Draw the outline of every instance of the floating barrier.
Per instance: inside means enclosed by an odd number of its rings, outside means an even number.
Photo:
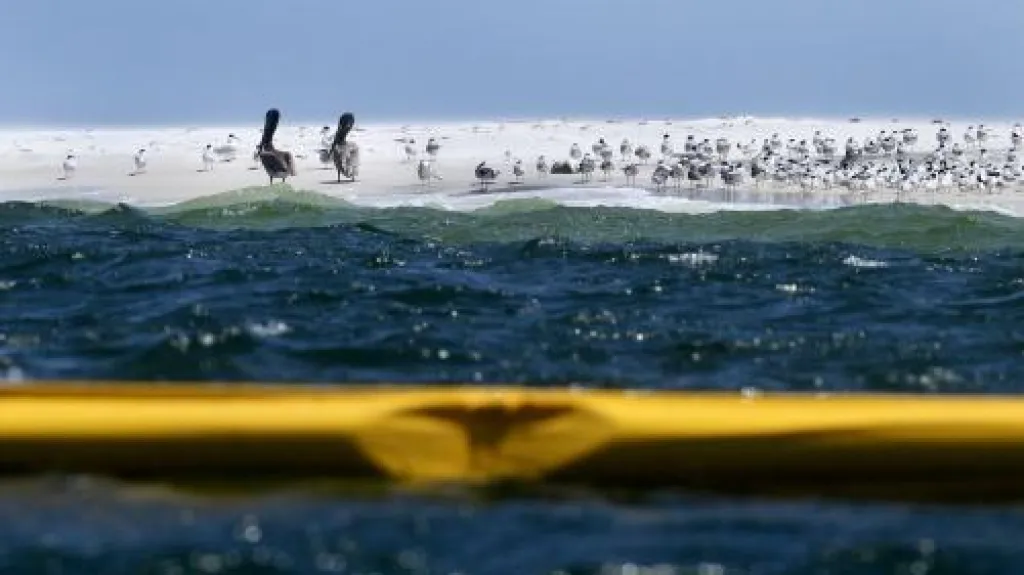
[[[587,391],[512,388],[298,387],[120,384],[107,386],[42,383],[0,390],[0,473],[11,475],[63,472],[100,474],[131,478],[378,478],[414,483],[545,482],[617,488],[677,488],[753,494],[866,496],[906,499],[1000,499],[1024,497],[1024,399],[991,396],[777,395],[746,396],[722,393]]]

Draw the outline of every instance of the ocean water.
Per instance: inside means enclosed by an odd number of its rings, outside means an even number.
[[[1024,384],[1024,222],[1010,217],[934,206],[878,205],[815,211],[732,211],[694,216],[623,208],[567,207],[536,199],[510,200],[469,214],[422,208],[365,209],[311,193],[253,188],[160,208],[76,203],[0,203],[0,376],[11,383],[44,378],[111,380],[314,383],[318,384],[435,382],[660,389],[895,391],[918,393],[1019,393]],[[1024,568],[1024,508],[740,499],[681,493],[408,493],[384,485],[341,491],[293,487],[254,493],[202,493],[124,485],[103,478],[51,477],[9,483],[0,492],[0,573],[280,573],[859,574],[1020,573]]]

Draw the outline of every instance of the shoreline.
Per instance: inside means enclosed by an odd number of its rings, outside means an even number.
[[[677,193],[670,182],[666,193],[655,193],[650,178],[662,135],[669,133],[680,150],[687,134],[702,139],[728,138],[733,145],[760,142],[776,132],[784,139],[809,139],[817,130],[836,139],[840,148],[847,135],[861,141],[881,130],[918,129],[921,140],[912,153],[921,154],[934,147],[936,127],[930,120],[893,122],[864,119],[856,124],[845,120],[740,117],[721,119],[591,121],[554,119],[404,124],[358,124],[350,137],[361,149],[360,177],[354,182],[337,182],[333,167],[324,167],[317,158],[320,125],[291,122],[285,114],[277,136],[278,148],[292,151],[297,159],[297,175],[287,181],[296,190],[307,190],[368,207],[439,205],[451,210],[476,209],[503,199],[532,195],[568,205],[608,205],[667,211],[710,211],[743,207],[714,187],[702,191],[714,197],[706,201],[686,187]],[[0,201],[79,200],[147,206],[170,205],[223,192],[265,186],[269,179],[251,157],[262,126],[254,120],[249,126],[97,129],[0,130]],[[778,208],[807,209],[894,201],[895,190],[881,188],[861,198],[858,193],[839,187],[804,190],[792,183],[765,182],[756,186],[749,180],[739,186],[740,194],[756,198],[747,206],[753,209]],[[937,203],[1024,217],[1024,183],[992,191],[916,191],[906,196],[907,202]],[[570,144],[578,143],[585,152],[601,137],[614,149],[615,168],[608,182],[598,170],[590,184],[577,184],[578,175],[538,175],[533,168],[538,155],[544,154],[549,162],[568,160]],[[469,193],[477,187],[472,171],[481,160],[501,171],[499,182],[508,181],[514,160],[521,160],[526,172],[522,185],[531,188],[479,197]],[[434,164],[443,179],[424,186],[416,177],[416,161],[405,158],[403,139],[416,138],[417,158],[424,158],[423,146],[433,136],[442,146]],[[641,170],[634,185],[626,185],[619,148],[622,138],[649,146],[654,156]],[[201,151],[207,145],[221,145],[229,133],[239,138],[235,160],[217,162],[209,172],[202,171]],[[991,150],[1002,155],[1008,148],[1010,124],[987,124],[992,128]],[[69,149],[78,156],[78,166],[72,178],[61,181],[61,161]],[[138,147],[147,147],[146,172],[132,176],[132,155]],[[950,123],[950,131],[958,136],[969,123]],[[738,150],[730,151],[730,161],[741,160]],[[841,200],[852,194],[857,201]]]

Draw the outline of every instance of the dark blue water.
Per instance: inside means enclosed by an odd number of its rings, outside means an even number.
[[[1016,393],[1024,389],[1024,226],[1016,219],[935,207],[873,206],[822,212],[726,213],[693,217],[623,209],[564,208],[533,201],[464,214],[419,209],[361,210],[302,193],[141,211],[127,207],[0,205],[0,372],[9,380],[55,378],[156,381],[399,382],[463,382],[635,388],[901,391],[919,393]],[[425,494],[329,492],[303,489],[202,497],[75,478],[35,480],[0,490],[0,573],[807,573],[1020,573],[1024,568],[1023,509],[714,499],[681,493],[633,494],[627,500],[607,494]]]

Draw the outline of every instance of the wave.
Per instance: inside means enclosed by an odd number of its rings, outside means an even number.
[[[0,203],[0,229],[31,225],[52,225],[74,220],[112,226],[143,223],[217,230],[272,230],[360,224],[381,232],[452,243],[515,242],[547,237],[558,237],[580,242],[616,243],[642,241],[673,243],[703,243],[734,240],[769,242],[844,243],[925,251],[983,251],[1024,248],[1024,220],[990,211],[970,211],[935,205],[901,204],[872,204],[823,210],[782,209],[749,211],[729,210],[695,214],[622,207],[570,207],[545,198],[503,199],[475,211],[454,211],[430,207],[365,207],[322,194],[279,185],[243,188],[160,207],[142,207],[80,200]]]

